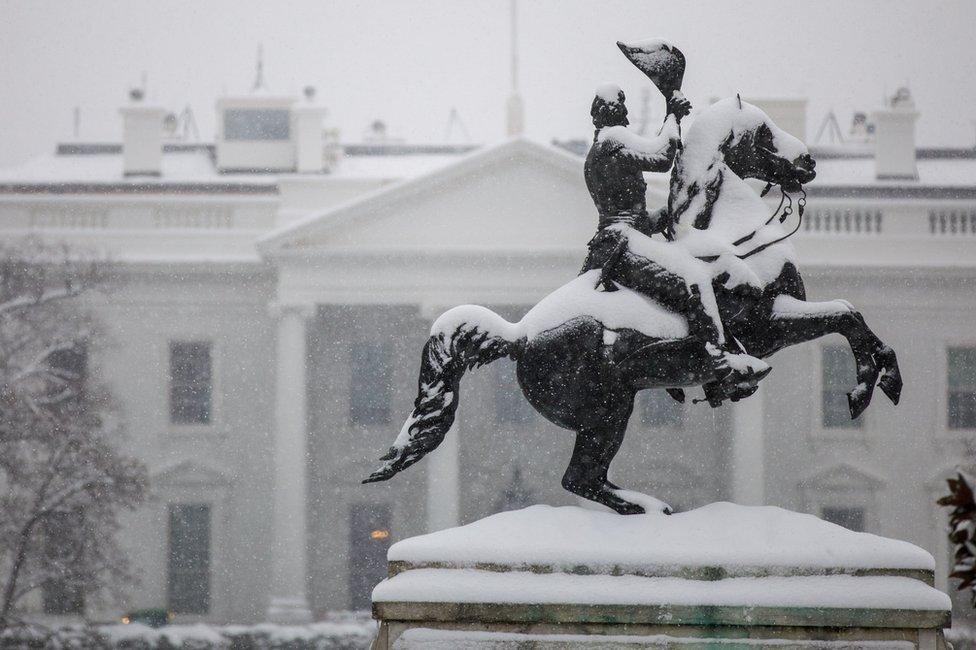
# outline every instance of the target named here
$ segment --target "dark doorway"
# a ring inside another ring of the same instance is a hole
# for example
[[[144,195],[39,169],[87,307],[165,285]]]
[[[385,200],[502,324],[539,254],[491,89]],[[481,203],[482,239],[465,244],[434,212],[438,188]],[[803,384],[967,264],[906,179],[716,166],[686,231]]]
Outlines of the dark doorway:
[[[350,608],[356,610],[369,609],[371,605],[371,593],[374,586],[387,577],[387,552],[391,543],[391,508],[389,504],[359,503],[352,506],[349,513],[349,588]]]

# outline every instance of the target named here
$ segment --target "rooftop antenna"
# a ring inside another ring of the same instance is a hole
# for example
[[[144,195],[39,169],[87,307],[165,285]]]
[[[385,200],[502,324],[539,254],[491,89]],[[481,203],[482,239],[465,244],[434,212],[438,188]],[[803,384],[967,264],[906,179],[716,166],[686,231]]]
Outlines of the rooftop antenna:
[[[521,135],[524,130],[524,114],[523,103],[519,93],[518,27],[517,22],[517,0],[510,0],[510,55],[511,91],[507,104],[507,133],[509,137]]]
[[[259,44],[257,50],[257,54],[255,75],[255,79],[252,91],[255,92],[264,89],[264,77],[263,44]]]
[[[827,114],[819,127],[814,140],[819,145],[822,137],[826,131],[828,143],[844,143],[844,137],[835,114],[832,108]]]
[[[447,125],[445,132],[445,142],[450,142],[452,138],[455,128],[460,132],[463,142],[470,142],[470,136],[465,124],[464,124],[456,107],[452,107],[449,114]]]
[[[80,106],[75,106],[73,110],[73,136],[75,140],[80,140],[80,133],[81,113]]]

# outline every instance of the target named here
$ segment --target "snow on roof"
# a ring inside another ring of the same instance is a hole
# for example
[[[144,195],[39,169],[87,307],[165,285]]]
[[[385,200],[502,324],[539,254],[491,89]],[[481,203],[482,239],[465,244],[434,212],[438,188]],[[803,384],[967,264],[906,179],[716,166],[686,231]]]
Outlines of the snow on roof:
[[[59,184],[63,183],[116,184],[134,184],[239,183],[274,184],[279,177],[295,175],[290,173],[221,173],[217,171],[210,152],[202,147],[196,150],[182,151],[166,151],[162,157],[161,176],[124,176],[123,171],[123,158],[121,152],[85,154],[50,154],[37,157],[17,166],[0,169],[0,184]],[[341,158],[334,170],[320,176],[324,178],[347,179],[398,179],[415,177],[447,165],[461,157],[457,153],[440,151],[429,153],[347,155]]]
[[[19,183],[51,183],[132,182],[143,183],[150,179],[144,176],[125,177],[123,173],[123,158],[120,154],[66,155],[49,154],[34,158],[19,166],[0,170],[0,182]],[[191,152],[167,153],[162,157],[162,172],[160,178],[151,180],[156,182],[173,181],[173,182],[231,180],[227,175],[218,175],[208,153],[204,151]]]
[[[816,169],[817,175],[811,186],[875,185],[886,186],[929,186],[933,187],[956,186],[976,186],[976,158],[920,158],[916,162],[919,177],[917,181],[893,179],[876,179],[874,157],[838,158],[818,159]]]

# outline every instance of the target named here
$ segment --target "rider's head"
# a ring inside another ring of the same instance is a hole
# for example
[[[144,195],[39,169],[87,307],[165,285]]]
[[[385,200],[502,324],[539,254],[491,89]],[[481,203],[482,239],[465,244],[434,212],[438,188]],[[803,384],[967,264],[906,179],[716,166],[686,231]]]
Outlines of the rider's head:
[[[609,126],[625,126],[629,124],[624,94],[621,88],[614,84],[604,84],[598,88],[591,106],[591,115],[594,127],[598,129]]]

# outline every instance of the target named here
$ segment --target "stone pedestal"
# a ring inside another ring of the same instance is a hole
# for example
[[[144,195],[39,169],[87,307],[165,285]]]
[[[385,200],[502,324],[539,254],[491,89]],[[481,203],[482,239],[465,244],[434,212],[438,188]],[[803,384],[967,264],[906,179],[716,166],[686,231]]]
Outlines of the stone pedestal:
[[[788,647],[830,649],[877,648],[933,650],[946,647],[941,630],[950,624],[950,599],[933,587],[934,560],[928,553],[908,543],[850,531],[809,516],[774,508],[715,504],[669,517],[659,514],[627,517],[575,507],[536,506],[491,517],[472,524],[402,541],[389,550],[390,576],[373,593],[373,614],[381,622],[375,650],[422,648],[560,649],[567,648],[733,648]]]

